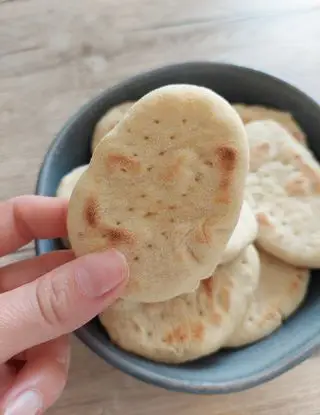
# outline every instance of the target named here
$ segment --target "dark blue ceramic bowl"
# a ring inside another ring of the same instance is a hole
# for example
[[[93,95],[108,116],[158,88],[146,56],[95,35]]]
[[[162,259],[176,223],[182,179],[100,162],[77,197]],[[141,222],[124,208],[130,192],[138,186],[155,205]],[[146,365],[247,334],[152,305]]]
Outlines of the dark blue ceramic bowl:
[[[44,160],[38,179],[36,194],[53,196],[61,177],[76,166],[90,162],[90,141],[95,124],[108,108],[127,100],[136,100],[153,89],[171,83],[190,83],[211,88],[232,103],[239,102],[250,104],[259,104],[290,111],[307,134],[310,146],[320,160],[320,107],[303,93],[289,85],[275,78],[253,70],[235,66],[201,62],[170,66],[142,74],[105,91],[82,108],[70,119],[55,139]],[[231,351],[224,351],[191,363],[174,366],[156,363],[137,357],[122,350],[111,343],[107,335],[101,328],[97,318],[78,330],[76,334],[86,345],[110,364],[142,380],[171,390],[205,394],[227,393],[244,390],[270,380],[293,367],[308,357],[320,343],[320,276],[318,271],[314,271],[308,295],[303,305],[296,314],[285,323],[282,328],[266,339],[248,347]],[[63,248],[58,240],[36,240],[37,255]]]

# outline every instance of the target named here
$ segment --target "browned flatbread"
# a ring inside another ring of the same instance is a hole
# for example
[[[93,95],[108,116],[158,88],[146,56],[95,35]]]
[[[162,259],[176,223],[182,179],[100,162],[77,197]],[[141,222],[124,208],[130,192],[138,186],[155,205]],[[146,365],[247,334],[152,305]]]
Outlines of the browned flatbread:
[[[216,351],[223,345],[243,319],[251,301],[252,296],[258,284],[260,272],[259,258],[255,248],[251,245],[240,254],[237,259],[227,264],[219,266],[212,277],[202,281],[196,292],[183,295],[161,303],[143,304],[127,301],[119,300],[100,315],[100,320],[108,332],[112,340],[123,349],[153,360],[169,363],[181,363],[207,355]]]
[[[277,122],[291,134],[296,140],[302,144],[306,145],[306,135],[295,120],[292,115],[288,112],[256,105],[234,104],[233,106],[240,116],[244,124],[247,124],[254,121],[272,120]]]
[[[149,302],[162,301],[193,290],[198,286],[200,280],[212,274],[218,263],[237,222],[242,204],[245,180],[248,169],[248,146],[244,126],[236,112],[223,98],[206,88],[188,85],[170,85],[153,91],[134,104],[122,120],[100,143],[94,153],[88,169],[77,184],[69,204],[68,226],[70,241],[77,256],[114,247],[122,251],[128,259],[131,276],[123,297],[136,301]]]
[[[259,252],[260,258],[261,268],[259,284],[245,318],[242,324],[241,323],[225,345],[229,347],[239,347],[259,340],[269,335],[281,326],[284,320],[288,318],[299,306],[305,297],[310,277],[310,272],[306,269],[297,268],[282,261],[260,250]]]
[[[247,178],[246,189],[248,201],[257,218],[259,226],[257,244],[270,253],[286,262],[296,266],[311,268],[320,268],[320,168],[319,164],[310,151],[293,139],[287,131],[274,121],[257,121],[245,125],[250,145],[250,172]]]

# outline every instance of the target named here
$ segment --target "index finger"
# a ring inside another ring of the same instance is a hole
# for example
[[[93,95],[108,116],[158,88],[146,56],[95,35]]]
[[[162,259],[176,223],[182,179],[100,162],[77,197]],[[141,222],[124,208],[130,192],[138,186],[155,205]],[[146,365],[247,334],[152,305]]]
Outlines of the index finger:
[[[53,197],[31,196],[19,196],[0,203],[0,256],[6,255],[25,245],[34,239],[45,239],[62,237],[67,235],[66,221],[68,201],[64,199]]]

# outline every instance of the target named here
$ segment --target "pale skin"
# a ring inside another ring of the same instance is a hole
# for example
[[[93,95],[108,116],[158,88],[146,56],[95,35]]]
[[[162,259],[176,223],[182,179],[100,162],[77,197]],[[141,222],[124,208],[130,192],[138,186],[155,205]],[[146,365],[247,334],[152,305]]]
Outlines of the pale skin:
[[[75,259],[71,250],[54,252],[4,266],[0,270],[0,413],[6,415],[41,415],[58,399],[66,383],[70,358],[70,348],[68,334],[89,321],[114,301],[121,293],[128,277],[128,267],[124,257],[119,252],[112,250]],[[34,239],[47,239],[67,236],[66,224],[67,202],[63,199],[32,196],[23,196],[0,203],[0,256],[3,257],[15,251]]]

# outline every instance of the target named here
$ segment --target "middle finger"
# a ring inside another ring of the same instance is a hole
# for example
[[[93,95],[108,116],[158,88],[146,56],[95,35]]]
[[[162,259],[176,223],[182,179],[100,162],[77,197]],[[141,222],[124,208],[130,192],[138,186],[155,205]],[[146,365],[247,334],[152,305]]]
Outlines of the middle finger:
[[[5,266],[0,269],[0,292],[10,291],[24,284],[31,282],[54,269],[76,258],[71,250],[61,250],[52,252],[36,257],[24,260],[11,264]]]

